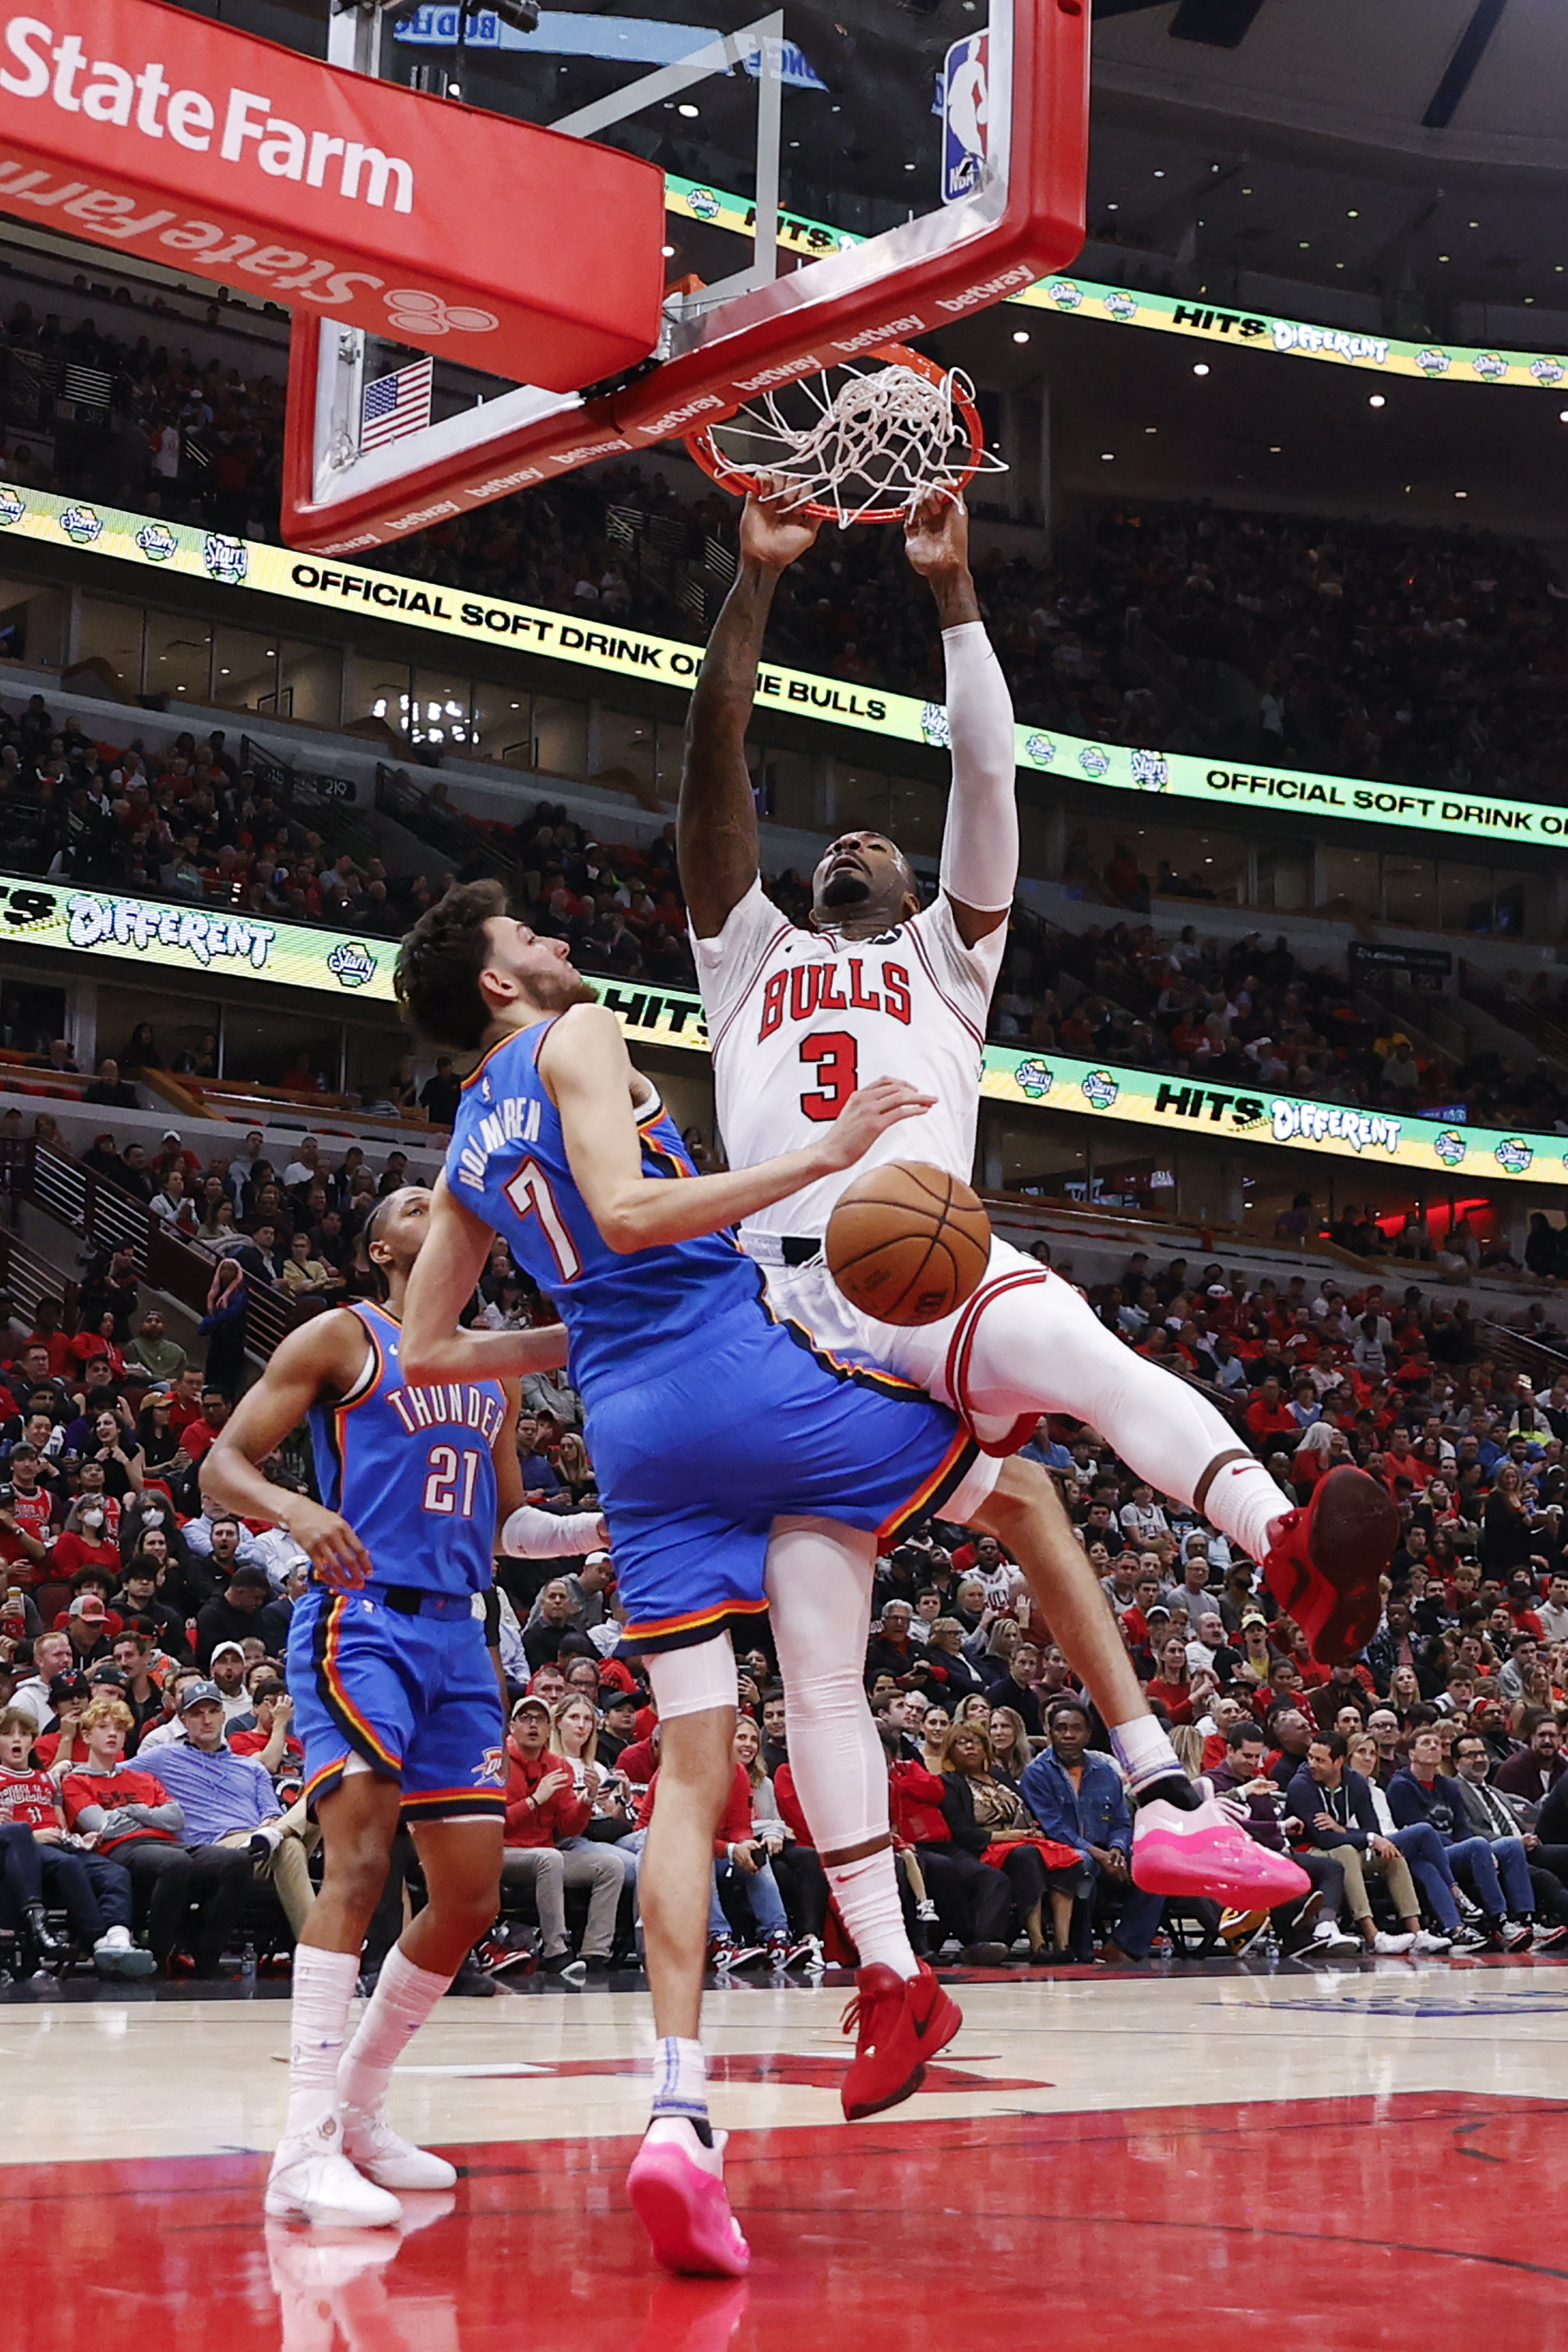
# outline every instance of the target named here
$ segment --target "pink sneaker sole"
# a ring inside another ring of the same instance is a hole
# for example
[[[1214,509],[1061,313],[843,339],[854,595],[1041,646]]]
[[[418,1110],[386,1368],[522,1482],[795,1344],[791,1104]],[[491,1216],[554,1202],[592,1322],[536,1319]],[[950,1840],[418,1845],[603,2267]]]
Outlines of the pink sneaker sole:
[[[643,2147],[632,2164],[627,2180],[631,2202],[647,2233],[656,2260],[668,2270],[683,2275],[740,2277],[747,2273],[750,2251],[732,2214],[723,2183],[691,2162],[677,2147],[664,2144]]]
[[[1307,1874],[1290,1858],[1260,1845],[1224,1814],[1213,1801],[1194,1811],[1183,1811],[1161,1800],[1141,1809],[1135,1817],[1131,1874],[1134,1884],[1145,1891],[1167,1896],[1203,1896],[1239,1908],[1267,1908],[1304,1896],[1312,1887]]]

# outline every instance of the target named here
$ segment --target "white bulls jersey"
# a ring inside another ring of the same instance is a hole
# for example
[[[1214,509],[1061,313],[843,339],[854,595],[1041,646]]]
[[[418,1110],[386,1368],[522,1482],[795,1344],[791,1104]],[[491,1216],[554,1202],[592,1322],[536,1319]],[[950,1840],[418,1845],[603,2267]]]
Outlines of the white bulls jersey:
[[[910,920],[871,939],[812,932],[786,919],[755,881],[715,938],[693,940],[713,1057],[718,1124],[732,1167],[744,1168],[813,1142],[859,1087],[883,1076],[898,1077],[937,1097],[934,1109],[889,1129],[854,1169],[827,1176],[747,1221],[746,1234],[820,1237],[841,1192],[868,1167],[896,1160],[924,1161],[971,1181],[986,1022],[1007,939],[1005,921],[971,950],[963,943],[946,895]]]

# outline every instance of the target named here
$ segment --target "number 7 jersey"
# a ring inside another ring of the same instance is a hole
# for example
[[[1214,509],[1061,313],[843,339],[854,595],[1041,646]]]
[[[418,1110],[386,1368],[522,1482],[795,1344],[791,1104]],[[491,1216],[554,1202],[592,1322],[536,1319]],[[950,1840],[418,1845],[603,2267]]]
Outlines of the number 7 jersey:
[[[867,1168],[895,1160],[920,1160],[971,1180],[988,1010],[1008,939],[1004,922],[971,950],[963,943],[946,895],[911,919],[869,940],[804,929],[787,918],[755,882],[714,938],[692,939],[713,1056],[717,1121],[732,1168],[744,1168],[820,1140],[822,1124],[835,1120],[856,1088],[882,1076],[897,1077],[937,1097],[934,1109],[888,1129],[855,1167],[828,1175],[747,1221],[744,1233],[821,1236],[840,1194]]]

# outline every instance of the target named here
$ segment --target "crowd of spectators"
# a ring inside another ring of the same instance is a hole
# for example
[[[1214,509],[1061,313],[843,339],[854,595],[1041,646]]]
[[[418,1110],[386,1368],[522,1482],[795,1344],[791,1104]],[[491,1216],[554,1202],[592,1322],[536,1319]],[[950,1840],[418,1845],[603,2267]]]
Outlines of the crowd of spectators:
[[[1092,925],[1071,939],[1019,905],[1011,919],[1006,961],[992,1005],[989,1031],[992,1041],[1167,1072],[1179,1079],[1245,1092],[1281,1093],[1432,1118],[1543,1131],[1568,1130],[1568,1075],[1521,1040],[1517,1068],[1491,1047],[1455,1060],[1412,1038],[1387,1011],[1367,1010],[1342,971],[1307,966],[1281,934],[1270,941],[1256,930],[1237,940],[1202,940],[1191,923],[1172,937],[1145,921]],[[1099,881],[1112,898],[1130,867],[1130,853],[1121,846]],[[1070,873],[1082,855],[1080,835],[1067,851]]]
[[[256,526],[276,536],[285,401],[285,380],[263,371],[251,377],[214,356],[203,362],[178,336],[191,326],[154,294],[146,307],[152,331],[121,332],[89,315],[68,330],[57,314],[16,299],[0,327],[1,465],[8,480],[65,496],[85,498],[245,536]],[[215,328],[220,314],[214,305],[205,324]]]
[[[1303,1856],[1312,1896],[1270,1917],[1159,1903],[1131,1883],[1132,1813],[1103,1726],[997,1539],[936,1521],[880,1561],[864,1679],[887,1757],[906,1918],[918,1949],[971,1963],[1137,1961],[1172,1950],[1247,1948],[1260,1937],[1314,1960],[1358,1954],[1568,1948],[1568,1806],[1562,1744],[1568,1711],[1568,1373],[1542,1382],[1489,1356],[1466,1300],[1294,1279],[1283,1286],[1138,1254],[1090,1303],[1127,1344],[1208,1389],[1294,1502],[1347,1462],[1386,1483],[1401,1518],[1380,1627],[1359,1662],[1325,1671],[1247,1559],[1209,1523],[1135,1479],[1099,1432],[1044,1420],[1029,1449],[1052,1474],[1145,1689],[1191,1775],[1231,1799],[1256,1836]],[[312,1902],[312,1827],[301,1810],[282,1653],[305,1563],[284,1536],[204,1512],[193,1470],[228,1413],[231,1393],[190,1361],[127,1283],[84,1298],[74,1334],[51,1307],[12,1341],[0,1401],[1,1493],[0,1916],[23,1969],[92,1955],[102,1973],[221,1971],[246,1936],[283,1957]],[[639,1662],[623,1656],[612,1557],[592,1550],[568,1563],[501,1559],[501,1661],[511,1697],[502,1913],[465,1976],[471,1991],[521,1966],[573,1979],[638,1962],[637,1872],[658,1769],[659,1727]],[[735,1780],[715,1854],[709,1959],[718,1972],[849,1958],[790,1775],[785,1699],[765,1622],[741,1661]],[[599,1496],[576,1393],[548,1378],[528,1383],[516,1438],[526,1490],[549,1510],[595,1512]],[[475,1302],[480,1322],[499,1328],[543,1311],[498,1242]],[[225,1194],[250,1202],[254,1238],[275,1183],[263,1164]],[[300,1163],[284,1197],[309,1206],[321,1170]],[[292,1446],[273,1475],[309,1478]],[[354,1168],[346,1202],[373,1198]]]

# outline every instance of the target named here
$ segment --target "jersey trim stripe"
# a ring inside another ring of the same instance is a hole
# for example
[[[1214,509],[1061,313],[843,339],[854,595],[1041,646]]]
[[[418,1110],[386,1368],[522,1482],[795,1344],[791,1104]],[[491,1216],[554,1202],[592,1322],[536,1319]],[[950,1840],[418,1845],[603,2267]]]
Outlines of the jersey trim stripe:
[[[780,941],[795,933],[800,927],[785,919],[763,945],[753,971],[739,992],[730,1011],[710,1039],[710,1057],[716,1055],[720,1044],[742,1011],[753,989],[763,976],[768,960]],[[695,941],[696,938],[695,930],[692,935]]]
[[[350,1759],[347,1750],[344,1755],[321,1767],[307,1782],[302,1791],[302,1798],[308,1811],[311,1811],[321,1796],[331,1794],[343,1777]]]
[[[625,1625],[622,1641],[636,1655],[691,1646],[766,1614],[768,1605],[765,1597],[755,1601],[731,1599],[712,1605],[705,1610],[635,1625]]]
[[[931,958],[918,932],[911,925],[905,927],[911,943],[934,989],[945,1005],[983,1052],[985,1043],[984,1033],[945,990],[937,977]]]
[[[939,1514],[943,1503],[956,1491],[974,1467],[980,1448],[969,1432],[960,1427],[944,1458],[904,1505],[890,1516],[877,1531],[877,1539],[897,1541],[907,1528],[923,1517]]]
[[[504,1792],[470,1787],[465,1789],[419,1792],[403,1796],[402,1815],[418,1820],[464,1813],[504,1820],[507,1803]]]
[[[374,1390],[385,1368],[385,1353],[374,1326],[366,1320],[366,1314],[373,1309],[373,1303],[369,1301],[349,1302],[348,1310],[361,1322],[370,1344],[371,1352],[369,1365],[359,1380],[335,1405],[334,1412],[346,1412],[361,1402]]]
[[[319,1619],[312,1642],[312,1662],[319,1696],[331,1717],[356,1753],[382,1778],[402,1779],[402,1759],[392,1754],[381,1741],[374,1729],[355,1706],[342,1683],[339,1670],[338,1654],[351,1595],[334,1594]]]
[[[841,1381],[851,1381],[894,1399],[930,1402],[925,1388],[888,1370],[848,1362],[820,1344],[808,1327],[794,1318],[779,1313],[763,1289],[762,1305],[772,1321],[779,1325],[825,1370]]]
[[[465,1091],[479,1079],[491,1059],[506,1046],[511,1043],[516,1035],[527,1033],[515,1031],[499,1040],[484,1053],[480,1060],[474,1068],[461,1082],[461,1091]]]

